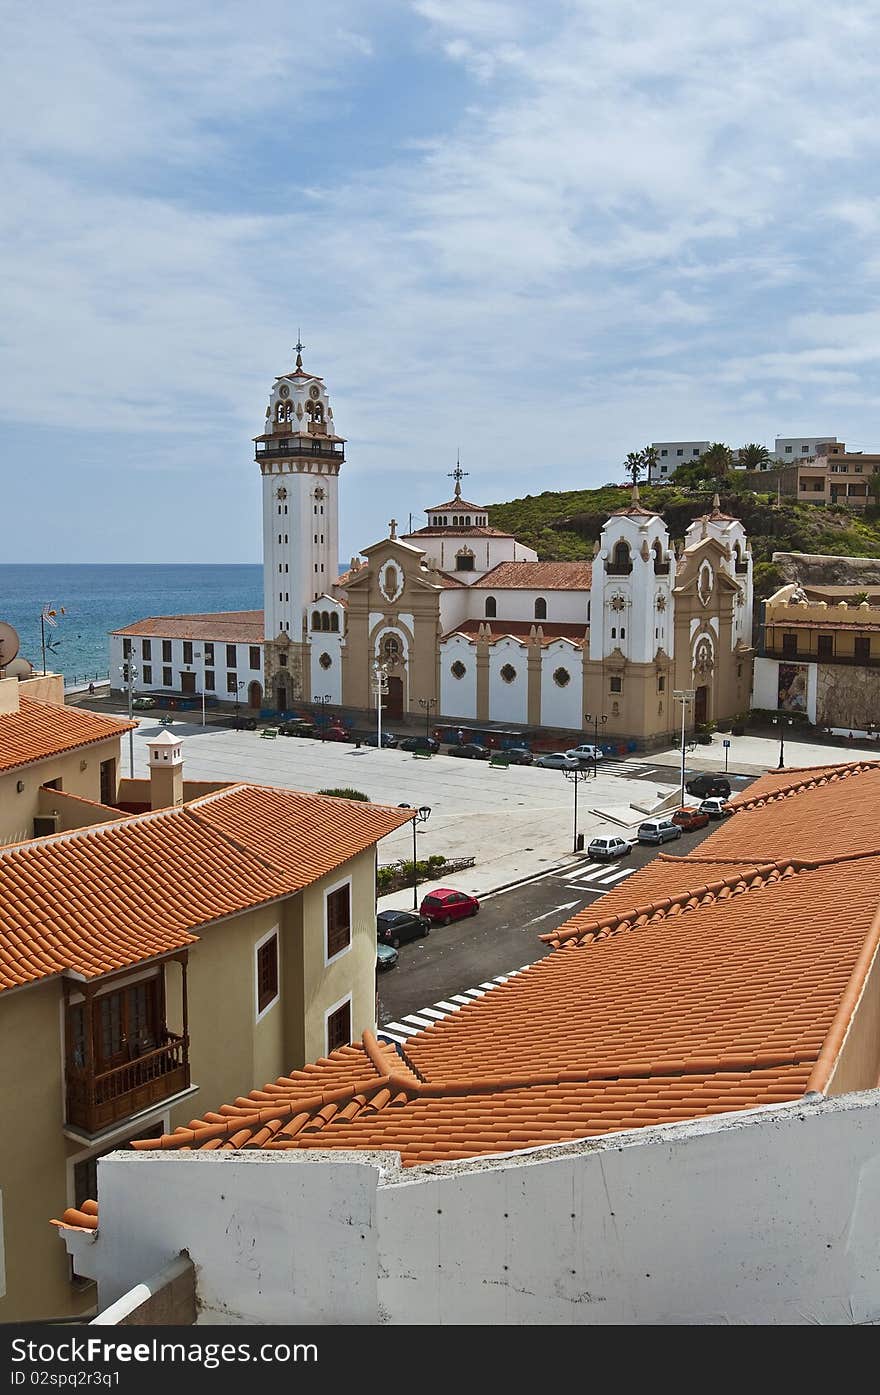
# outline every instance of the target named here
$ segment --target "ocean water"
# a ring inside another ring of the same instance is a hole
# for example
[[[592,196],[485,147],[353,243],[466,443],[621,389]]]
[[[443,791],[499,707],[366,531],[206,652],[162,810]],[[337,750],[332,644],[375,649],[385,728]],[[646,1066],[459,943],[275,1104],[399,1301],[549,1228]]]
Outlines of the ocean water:
[[[47,667],[63,673],[68,683],[107,676],[109,660],[109,631],[147,616],[263,608],[262,566],[258,564],[53,565],[54,564],[0,564],[0,619],[13,625],[20,635],[22,653],[41,669],[40,611],[47,602],[59,612],[57,628],[46,627],[46,635],[57,648],[47,655]]]

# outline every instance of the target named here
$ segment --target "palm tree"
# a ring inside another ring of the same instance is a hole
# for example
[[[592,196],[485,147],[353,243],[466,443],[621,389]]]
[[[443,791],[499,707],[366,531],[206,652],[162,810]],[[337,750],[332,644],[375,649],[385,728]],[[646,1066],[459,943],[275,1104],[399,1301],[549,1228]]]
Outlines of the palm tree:
[[[630,475],[633,485],[637,484],[644,468],[643,451],[629,452],[626,457],[624,468],[625,472]]]
[[[732,467],[733,453],[725,443],[715,442],[699,458],[699,463],[708,474],[720,479],[724,477]]]
[[[765,469],[771,461],[771,456],[767,447],[757,443],[749,443],[740,448],[738,454],[738,462],[740,466],[750,470],[758,470]]]
[[[650,486],[652,479],[653,471],[658,462],[658,457],[657,452],[653,445],[647,445],[641,453],[647,472],[647,481]]]

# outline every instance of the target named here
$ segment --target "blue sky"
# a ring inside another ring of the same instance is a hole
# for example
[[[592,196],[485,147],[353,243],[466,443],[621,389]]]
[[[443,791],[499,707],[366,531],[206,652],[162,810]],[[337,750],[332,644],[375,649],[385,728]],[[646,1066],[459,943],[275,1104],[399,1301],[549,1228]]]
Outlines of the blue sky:
[[[76,7],[51,1],[6,9],[0,85],[3,131],[1,395],[5,561],[258,561],[260,488],[251,450],[274,376],[291,367],[299,327],[306,367],[325,377],[349,455],[341,488],[341,554],[344,559],[447,494],[458,447],[477,503],[619,479],[624,454],[652,439],[723,439],[734,445],[781,435],[833,433],[856,449],[880,449],[876,407],[880,345],[877,91],[880,19],[870,3],[760,2],[609,0],[323,0],[317,3],[98,0]]]

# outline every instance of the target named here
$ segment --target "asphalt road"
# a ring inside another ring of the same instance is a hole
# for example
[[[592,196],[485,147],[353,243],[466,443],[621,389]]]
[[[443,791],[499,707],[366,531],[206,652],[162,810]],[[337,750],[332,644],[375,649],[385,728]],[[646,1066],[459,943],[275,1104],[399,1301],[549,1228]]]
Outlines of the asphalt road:
[[[431,1008],[434,1021],[446,1011],[440,1005],[535,961],[550,952],[537,936],[555,929],[653,859],[661,849],[636,845],[630,856],[617,861],[597,863],[584,856],[569,866],[483,898],[479,914],[446,927],[434,926],[428,937],[400,945],[398,966],[378,975],[379,1027],[397,1023],[405,1029],[394,1034],[402,1037],[429,1023],[431,1015],[420,1024],[403,1021],[411,1014],[420,1015],[420,1009]],[[681,839],[664,845],[661,850],[683,856],[719,826],[714,821],[705,829],[683,834]]]

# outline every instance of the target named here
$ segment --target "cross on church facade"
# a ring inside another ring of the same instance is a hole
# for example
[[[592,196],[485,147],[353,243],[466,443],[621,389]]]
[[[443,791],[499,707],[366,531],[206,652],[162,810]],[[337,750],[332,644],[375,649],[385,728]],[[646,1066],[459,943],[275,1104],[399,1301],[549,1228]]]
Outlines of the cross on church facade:
[[[390,531],[389,536],[391,540],[396,540],[397,536],[397,519],[392,518],[389,523],[389,527]]]

